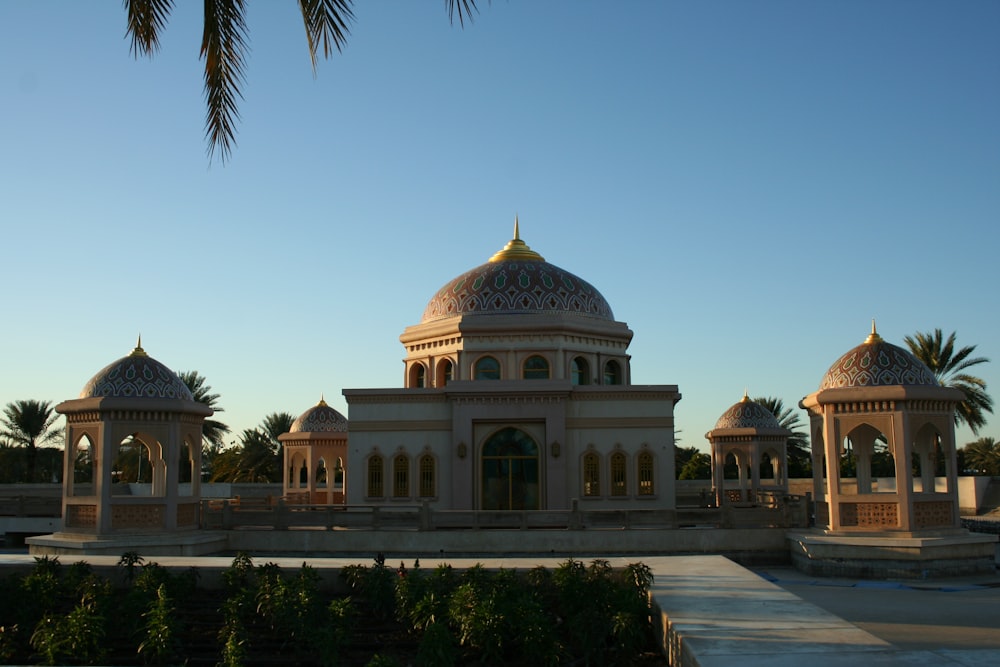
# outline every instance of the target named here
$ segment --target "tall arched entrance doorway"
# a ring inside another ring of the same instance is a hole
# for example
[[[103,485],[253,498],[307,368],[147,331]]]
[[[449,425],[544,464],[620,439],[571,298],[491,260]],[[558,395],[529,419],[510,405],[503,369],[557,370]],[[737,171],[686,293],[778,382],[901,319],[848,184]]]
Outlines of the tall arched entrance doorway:
[[[482,510],[539,510],[539,447],[533,438],[522,430],[507,426],[491,435],[483,445],[482,454]]]

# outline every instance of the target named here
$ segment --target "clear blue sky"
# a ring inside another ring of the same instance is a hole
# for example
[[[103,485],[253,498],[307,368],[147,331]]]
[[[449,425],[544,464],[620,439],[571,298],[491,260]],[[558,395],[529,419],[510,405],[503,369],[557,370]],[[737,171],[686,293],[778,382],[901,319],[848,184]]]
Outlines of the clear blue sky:
[[[741,394],[780,396],[788,406],[815,390],[830,364],[866,337],[873,316],[883,337],[900,346],[905,335],[940,327],[993,361],[976,369],[995,394],[1000,385],[1000,3],[990,0],[628,2],[484,0],[473,25],[451,26],[440,0],[359,2],[347,49],[311,70],[296,2],[249,2],[250,51],[236,149],[229,164],[209,163],[204,142],[200,3],[178,2],[153,60],[131,58],[120,1],[0,3],[0,277],[3,288],[0,405],[22,398],[73,399],[94,372],[132,350],[139,333],[149,354],[175,370],[199,370],[218,393],[235,437],[274,410],[301,414],[322,396],[346,414],[341,389],[402,386],[404,349],[397,339],[443,283],[484,261],[510,238],[516,213],[524,240],[549,260],[594,284],[633,330],[632,371],[635,384],[678,384],[684,397],[675,412],[682,445],[708,447],[703,435]],[[1000,437],[997,416],[981,434]]]

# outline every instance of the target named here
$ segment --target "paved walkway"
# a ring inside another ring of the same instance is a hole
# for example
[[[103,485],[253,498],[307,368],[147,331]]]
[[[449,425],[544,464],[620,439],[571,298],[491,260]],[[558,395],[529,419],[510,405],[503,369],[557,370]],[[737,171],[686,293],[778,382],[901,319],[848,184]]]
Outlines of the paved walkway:
[[[608,557],[613,567],[640,561],[650,566],[655,576],[652,592],[667,628],[664,644],[674,667],[765,667],[846,667],[929,666],[940,667],[1000,665],[1000,576],[903,583],[818,579],[785,567],[752,572],[720,556],[677,556],[673,557]],[[370,557],[335,558],[257,557],[255,563],[272,562],[292,571],[306,562],[327,577],[335,577],[343,565],[372,562]],[[150,557],[162,566],[198,569],[205,585],[231,565],[231,557]],[[489,568],[527,569],[539,565],[553,568],[566,559],[506,558],[446,558],[453,567],[462,568],[480,563]],[[0,573],[31,569],[35,559],[23,553],[0,553]],[[83,557],[98,570],[116,568],[117,556]],[[435,567],[439,562],[425,557],[422,567]]]

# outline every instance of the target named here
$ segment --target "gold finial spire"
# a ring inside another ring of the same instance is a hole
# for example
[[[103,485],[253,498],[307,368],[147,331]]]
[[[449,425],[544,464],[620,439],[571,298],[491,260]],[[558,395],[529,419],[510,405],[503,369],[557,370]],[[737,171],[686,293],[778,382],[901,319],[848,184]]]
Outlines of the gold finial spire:
[[[881,336],[877,332],[875,318],[873,318],[871,332],[865,340],[865,344],[869,344],[882,341]]]
[[[494,263],[513,260],[516,261],[545,261],[541,255],[531,249],[520,239],[519,230],[519,223],[517,215],[515,215],[514,238],[506,244],[504,248],[493,255],[489,261]]]
[[[321,398],[318,404],[317,403],[317,407],[327,406],[327,403],[325,402],[325,398],[324,394],[321,393]]]
[[[137,340],[136,347],[132,351],[129,356],[148,356],[141,346],[141,334],[139,334]]]
[[[745,403],[750,402],[750,398],[749,397],[747,388],[745,388],[743,398],[741,399],[741,403]]]

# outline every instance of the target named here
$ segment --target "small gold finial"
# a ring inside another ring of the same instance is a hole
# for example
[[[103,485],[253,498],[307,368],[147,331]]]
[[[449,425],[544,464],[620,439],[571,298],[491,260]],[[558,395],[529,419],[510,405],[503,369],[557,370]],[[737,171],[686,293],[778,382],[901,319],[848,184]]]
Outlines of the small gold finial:
[[[321,398],[318,404],[317,403],[317,407],[327,406],[327,404],[325,400],[324,394],[321,393]]]
[[[871,344],[877,342],[881,342],[882,340],[881,336],[877,332],[875,318],[873,318],[871,332],[865,340],[865,344]]]
[[[136,347],[132,351],[129,356],[148,356],[146,352],[143,349],[141,345],[141,334],[139,334],[137,340]]]
[[[516,261],[545,261],[541,255],[531,249],[520,239],[519,230],[519,221],[517,215],[515,217],[514,238],[506,244],[504,248],[493,255],[488,261],[494,263],[513,260]]]
[[[741,403],[745,403],[750,402],[750,398],[749,397],[747,388],[745,388],[743,398],[741,399]]]

